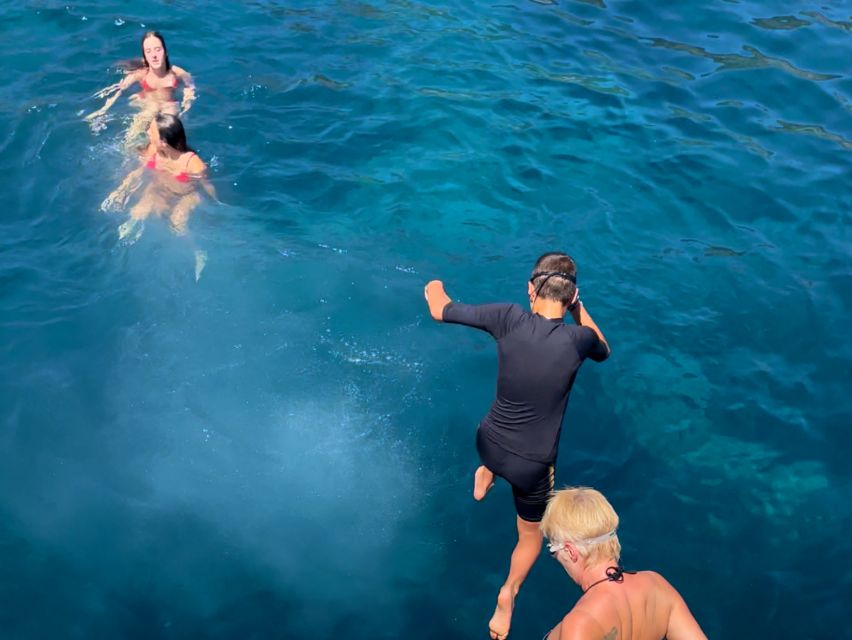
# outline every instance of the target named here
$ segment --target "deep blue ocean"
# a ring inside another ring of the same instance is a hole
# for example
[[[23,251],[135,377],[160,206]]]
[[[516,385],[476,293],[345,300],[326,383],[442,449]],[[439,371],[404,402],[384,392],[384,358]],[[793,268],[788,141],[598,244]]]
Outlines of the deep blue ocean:
[[[848,330],[852,305],[852,4],[847,1],[727,0],[658,3],[618,0],[473,2],[388,0],[330,2],[93,0],[3,2],[0,17],[0,639],[484,638],[515,538],[511,490],[501,482],[481,505],[471,499],[475,428],[493,398],[497,353],[488,334],[430,321],[422,285],[439,277],[458,301],[526,303],[526,279],[538,254],[561,249],[576,257],[583,300],[613,347],[609,362],[583,365],[568,406],[557,468],[557,485],[591,485],[606,493],[620,515],[624,566],[659,571],[679,589],[710,638],[852,638],[848,620],[852,598],[852,347]],[[199,96],[185,120],[190,143],[208,163],[222,204],[207,201],[192,215],[190,240],[172,235],[165,220],[150,219],[138,243],[120,244],[116,230],[127,214],[99,211],[99,204],[134,164],[121,141],[133,110],[124,96],[99,128],[81,118],[101,104],[91,94],[120,78],[118,62],[138,55],[141,34],[150,28],[165,34],[171,60],[194,74]],[[539,638],[571,608],[581,592],[544,552],[518,597],[511,638]],[[207,268],[196,283],[191,244],[208,251]]]

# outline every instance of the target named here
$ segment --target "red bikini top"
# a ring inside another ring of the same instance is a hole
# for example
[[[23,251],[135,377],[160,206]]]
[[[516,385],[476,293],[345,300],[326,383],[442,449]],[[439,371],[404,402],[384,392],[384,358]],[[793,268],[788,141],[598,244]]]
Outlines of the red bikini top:
[[[175,180],[179,182],[186,183],[189,181],[190,177],[185,170],[177,174],[172,174]],[[148,161],[146,164],[147,168],[157,170],[157,154],[155,153]],[[196,154],[190,151],[190,155],[186,163],[187,167],[192,156]]]
[[[140,82],[142,90],[145,91],[151,91],[156,90],[147,83],[147,75],[143,76]],[[179,82],[177,76],[173,74],[173,82],[171,88],[177,88]],[[168,88],[170,87],[158,87],[156,89]]]

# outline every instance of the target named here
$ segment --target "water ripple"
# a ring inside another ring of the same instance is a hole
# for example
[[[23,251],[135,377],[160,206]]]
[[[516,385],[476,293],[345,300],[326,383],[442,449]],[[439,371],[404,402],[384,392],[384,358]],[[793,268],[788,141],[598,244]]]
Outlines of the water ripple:
[[[749,45],[743,45],[741,49],[751,55],[747,56],[733,53],[713,53],[702,47],[673,41],[662,38],[650,38],[648,43],[652,46],[679,51],[697,57],[708,58],[720,66],[714,71],[727,71],[772,68],[779,69],[793,76],[813,81],[825,81],[843,77],[837,74],[827,74],[808,71],[797,67],[784,59],[770,57],[762,53],[756,48]]]
[[[688,590],[688,601],[713,637],[826,636],[844,625],[849,582],[829,583],[786,551],[809,540],[837,567],[849,553],[849,379],[852,346],[843,337],[852,307],[848,232],[852,97],[848,64],[852,23],[837,5],[713,1],[683,7],[603,1],[469,3],[378,0],[309,5],[252,0],[241,3],[20,3],[1,8],[3,77],[0,81],[0,164],[5,202],[0,227],[0,406],[0,503],[17,545],[2,558],[27,598],[0,605],[13,637],[59,637],[71,626],[93,636],[159,635],[305,635],[316,628],[363,637],[472,637],[480,632],[497,583],[493,542],[514,536],[500,494],[475,512],[467,506],[472,431],[493,393],[493,353],[486,336],[432,324],[422,308],[422,281],[438,277],[460,301],[524,300],[530,261],[546,249],[566,249],[577,258],[583,297],[615,348],[612,361],[581,373],[570,407],[559,477],[604,488],[622,514],[626,556],[641,557]],[[79,117],[97,106],[91,93],[117,79],[119,61],[137,54],[138,34],[149,27],[167,33],[172,60],[194,73],[200,98],[185,119],[190,143],[209,163],[222,205],[206,201],[192,217],[190,238],[175,238],[164,221],[153,218],[133,248],[117,244],[117,220],[97,206],[135,162],[121,141],[132,111],[123,99],[93,132]],[[564,616],[564,604],[534,597],[518,608],[513,635],[540,638],[542,621]],[[731,567],[747,569],[770,586],[764,595],[736,588],[732,568],[706,573],[706,549],[724,549]],[[46,623],[26,613],[45,593],[67,606]],[[210,254],[205,276],[196,284],[190,267],[194,242]],[[155,588],[133,582],[153,562],[166,567]],[[367,592],[384,605],[375,611],[342,605]],[[320,552],[310,549],[301,531],[330,530]],[[566,587],[555,571],[536,577],[554,594]],[[358,580],[376,566],[386,567],[378,578]],[[423,620],[423,610],[452,613]]]

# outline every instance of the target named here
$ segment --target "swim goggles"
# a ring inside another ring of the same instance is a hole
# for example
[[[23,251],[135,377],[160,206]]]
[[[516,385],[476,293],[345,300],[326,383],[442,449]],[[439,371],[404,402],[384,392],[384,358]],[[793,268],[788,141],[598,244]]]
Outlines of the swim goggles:
[[[574,284],[576,284],[576,277],[573,275],[566,272],[552,271],[548,272],[535,272],[530,279],[529,282],[534,284],[536,279],[537,279],[545,275],[545,279],[542,285],[550,278],[555,276],[564,278],[568,280]]]
[[[535,289],[534,295],[537,299],[541,290],[551,277],[560,277],[565,279],[576,285],[576,277],[570,273],[555,271],[550,271],[548,272],[534,272],[529,282],[535,286],[535,280],[539,278],[544,277],[540,284]],[[579,303],[579,296],[577,296],[574,302],[569,306],[569,310],[573,311]]]
[[[616,530],[614,529],[611,531],[593,538],[573,541],[551,542],[547,544],[548,551],[551,555],[555,555],[558,551],[564,547],[565,542],[570,542],[575,545],[580,546],[587,547],[605,542],[616,536]]]

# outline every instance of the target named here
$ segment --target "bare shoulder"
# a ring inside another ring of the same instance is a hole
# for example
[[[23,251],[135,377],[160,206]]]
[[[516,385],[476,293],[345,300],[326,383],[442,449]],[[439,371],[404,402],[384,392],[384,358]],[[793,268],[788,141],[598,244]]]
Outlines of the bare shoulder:
[[[157,153],[157,147],[153,143],[149,143],[147,147],[138,147],[139,156],[143,163],[147,161]]]
[[[662,583],[668,584],[665,578],[659,573],[655,571],[651,570],[638,571],[638,575],[647,577],[655,581],[662,581]]]
[[[678,596],[676,589],[670,584],[666,578],[659,573],[654,571],[643,571],[638,574],[645,577],[658,589],[670,596]]]
[[[588,609],[576,607],[564,617],[559,626],[559,635],[555,638],[551,638],[548,640],[618,640],[618,630],[614,627],[607,629]]]
[[[652,571],[641,572],[648,575],[653,581],[658,590],[663,594],[667,601],[669,609],[668,620],[668,627],[666,637],[670,640],[707,640],[706,636],[681,595],[674,586],[660,574]]]
[[[198,155],[193,153],[187,164],[187,168],[190,173],[196,174],[200,174],[206,171],[206,165],[201,159]]]
[[[147,68],[143,67],[142,68],[131,71],[125,74],[124,78],[121,80],[121,84],[126,88],[137,82],[141,82],[147,72]]]
[[[181,67],[176,65],[172,65],[171,68],[172,72],[178,77],[183,78],[191,77],[188,71]]]

